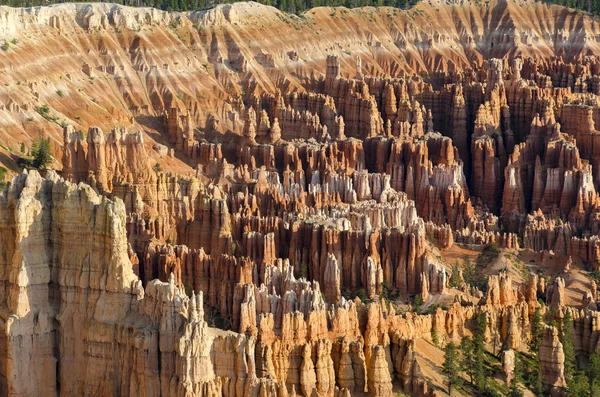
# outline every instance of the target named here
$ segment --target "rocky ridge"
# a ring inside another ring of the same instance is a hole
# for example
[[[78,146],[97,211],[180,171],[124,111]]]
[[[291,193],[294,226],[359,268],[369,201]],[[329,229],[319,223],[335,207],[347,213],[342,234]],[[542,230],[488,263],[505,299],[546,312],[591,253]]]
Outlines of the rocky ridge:
[[[0,63],[2,92],[0,98],[3,127],[2,139],[7,148],[31,141],[42,129],[55,138],[57,152],[60,145],[60,123],[64,122],[84,131],[92,125],[104,128],[142,126],[150,130],[157,127],[148,121],[174,106],[185,110],[202,129],[211,129],[215,116],[220,122],[218,131],[236,130],[230,106],[223,106],[223,101],[244,93],[256,93],[319,87],[323,82],[327,55],[337,55],[344,76],[355,76],[357,56],[365,76],[407,75],[425,72],[441,84],[444,79],[435,73],[449,73],[482,66],[486,59],[519,56],[550,60],[555,56],[570,61],[598,52],[598,20],[572,10],[534,2],[493,1],[479,4],[463,3],[423,2],[406,11],[389,8],[344,9],[320,8],[311,10],[298,17],[255,3],[220,5],[211,10],[185,13],[170,13],[149,8],[134,8],[106,3],[68,4],[22,9],[0,8],[3,22],[0,39],[9,43],[9,49],[1,54]],[[49,112],[40,114],[36,109],[48,104]],[[438,124],[438,113],[427,104]],[[458,146],[462,150],[471,142],[460,142]],[[260,25],[248,22],[261,19]],[[523,77],[530,77],[527,69]]]

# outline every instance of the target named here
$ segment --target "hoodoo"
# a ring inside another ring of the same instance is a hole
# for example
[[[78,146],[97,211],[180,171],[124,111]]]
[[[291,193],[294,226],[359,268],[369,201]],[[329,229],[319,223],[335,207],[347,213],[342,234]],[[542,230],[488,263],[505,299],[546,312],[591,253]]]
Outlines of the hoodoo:
[[[0,7],[0,396],[283,397],[534,395],[539,396],[596,395],[600,384],[598,285],[600,275],[600,18],[586,12],[534,1],[449,2],[434,0],[403,9],[388,7],[315,7],[296,15],[256,3],[222,4],[202,11],[172,11],[103,3],[69,3],[27,8]]]

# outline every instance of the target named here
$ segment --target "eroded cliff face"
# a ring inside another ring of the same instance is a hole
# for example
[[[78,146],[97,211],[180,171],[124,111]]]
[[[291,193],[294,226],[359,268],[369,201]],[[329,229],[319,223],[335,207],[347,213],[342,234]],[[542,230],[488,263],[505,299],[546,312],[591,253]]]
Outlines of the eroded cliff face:
[[[568,311],[574,321],[574,349],[582,365],[598,347],[597,285],[574,277],[584,264],[593,269],[600,260],[599,172],[600,68],[597,19],[542,3],[492,1],[487,4],[420,4],[412,9],[314,9],[297,18],[254,3],[220,6],[204,12],[173,13],[103,4],[74,4],[28,9],[0,8],[0,36],[19,38],[2,56],[0,142],[12,147],[42,131],[53,139],[54,165],[41,176],[34,170],[20,172],[0,195],[0,394],[12,396],[345,396],[355,395],[390,396],[399,391],[417,396],[433,395],[444,384],[439,378],[439,347],[472,334],[476,318],[485,318],[484,341],[489,346],[504,345],[502,370],[508,384],[513,380],[516,353],[527,350],[537,309],[547,323],[560,322]],[[561,328],[549,325],[538,331],[540,376],[546,392],[561,395],[567,385]],[[492,245],[501,250],[497,260],[477,273],[478,283],[462,275],[470,269],[455,262]],[[527,266],[511,258],[525,254],[542,259]],[[428,314],[409,304],[419,295]],[[29,155],[12,151],[11,158],[20,162]],[[557,260],[561,269],[547,275]]]
[[[201,250],[195,253],[181,247],[153,247],[153,255],[158,256],[160,275],[169,281],[150,280],[144,288],[128,255],[125,204],[118,198],[114,202],[97,194],[87,185],[69,183],[50,171],[44,179],[35,171],[19,175],[1,195],[3,300],[0,314],[3,339],[0,344],[6,354],[1,362],[0,386],[6,395],[241,396],[266,395],[342,396],[366,392],[373,396],[392,396],[393,383],[412,395],[427,395],[428,385],[420,367],[417,340],[438,338],[443,343],[464,337],[468,321],[479,313],[486,313],[487,326],[484,339],[490,343],[497,331],[513,350],[521,348],[530,339],[529,315],[539,304],[537,299],[543,288],[534,274],[521,288],[509,276],[490,277],[487,296],[479,306],[455,304],[446,310],[439,308],[432,315],[396,314],[394,307],[382,300],[367,304],[339,297],[339,268],[334,255],[328,255],[324,282],[328,286],[325,295],[332,305],[324,300],[318,281],[297,280],[287,259],[259,270],[251,268],[252,261],[239,265],[238,278],[233,288],[233,327],[241,333],[226,332],[207,326],[203,292],[187,296],[182,284],[193,283],[193,290],[205,291],[208,299],[227,299],[232,294],[222,289],[228,283],[202,276],[197,280],[183,281],[201,266],[212,274],[225,274],[223,266],[236,266],[210,263],[211,258]],[[540,363],[547,387],[564,387],[562,349],[555,328],[547,327],[540,346]],[[582,342],[578,349],[589,351],[594,345],[587,340],[597,334],[590,318],[598,312],[575,312],[577,334]],[[561,294],[564,294],[560,280],[548,290],[548,302],[556,306],[558,315],[564,311]],[[220,306],[225,314],[229,306],[221,302],[209,303]],[[377,291],[376,279],[367,291]],[[435,288],[444,288],[444,279]]]
[[[3,337],[0,343],[3,354],[0,383],[3,395],[20,396],[99,395],[146,396],[196,396],[276,394],[280,387],[275,379],[257,377],[254,362],[255,338],[225,332],[208,327],[204,319],[203,294],[187,296],[176,284],[172,274],[167,282],[153,280],[144,287],[134,272],[127,254],[125,206],[121,200],[112,201],[98,195],[88,186],[70,184],[51,171],[44,180],[36,171],[19,175],[0,197],[3,239],[1,244],[3,279],[1,324]]]
[[[1,244],[3,292],[2,313],[2,344],[3,357],[1,389],[4,395],[25,396],[34,395],[180,395],[188,389],[213,387],[206,383],[215,379],[209,365],[213,339],[203,319],[202,295],[187,297],[173,283],[151,282],[145,288],[134,273],[127,252],[125,208],[122,201],[111,201],[98,195],[89,186],[67,183],[51,171],[44,180],[36,171],[19,175],[0,197],[3,240]],[[201,366],[208,366],[206,371],[192,371]]]
[[[317,281],[296,280],[288,262],[267,266],[259,288],[253,285],[251,278],[238,280],[234,293],[235,327],[239,326],[240,334],[228,333],[206,326],[203,293],[186,295],[181,283],[181,267],[160,274],[169,274],[167,282],[152,280],[144,287],[134,272],[127,250],[125,206],[119,198],[113,201],[98,195],[87,185],[73,185],[50,171],[45,180],[35,171],[18,175],[0,197],[2,217],[3,287],[1,348],[6,354],[2,360],[0,386],[5,394],[13,396],[38,395],[206,396],[269,395],[346,395],[365,391],[374,396],[389,396],[392,392],[392,381],[397,377],[405,391],[418,395],[426,394],[428,388],[420,370],[415,348],[416,338],[431,338],[432,332],[447,340],[462,337],[465,322],[480,310],[486,310],[493,321],[502,321],[502,311],[524,304],[526,314],[527,301],[518,302],[509,278],[491,282],[490,290],[509,288],[506,293],[491,292],[483,308],[452,306],[446,313],[440,309],[433,315],[396,314],[393,307],[383,302],[366,305],[358,301],[346,301],[343,297],[332,307],[324,301]],[[155,249],[163,257],[176,259],[178,266],[184,252],[176,247],[174,251]],[[528,337],[526,327],[506,330],[518,341]],[[338,271],[335,256],[329,255],[326,274]],[[207,289],[209,298],[214,298],[210,288],[200,285],[195,290]],[[340,285],[328,277],[324,284]],[[228,294],[221,291],[218,296],[227,298]]]

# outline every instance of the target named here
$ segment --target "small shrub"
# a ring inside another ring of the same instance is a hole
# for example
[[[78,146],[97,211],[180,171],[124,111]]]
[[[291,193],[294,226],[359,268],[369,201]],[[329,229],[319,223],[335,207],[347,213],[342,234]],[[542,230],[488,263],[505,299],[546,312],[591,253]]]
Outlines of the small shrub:
[[[496,260],[500,253],[500,249],[495,244],[490,244],[485,247],[477,258],[474,265],[466,259],[463,270],[463,277],[466,283],[476,288],[485,293],[487,290],[487,278],[484,273],[484,270],[495,260]]]
[[[205,319],[210,327],[218,328],[221,329],[225,329],[225,322],[218,308],[216,307],[211,306],[205,312]]]
[[[38,107],[33,107],[36,111],[41,116],[45,119],[52,122],[57,122],[58,118],[50,115],[50,107],[47,105],[43,105]]]
[[[369,300],[365,290],[363,289],[359,289],[356,294],[356,298],[357,297],[364,303],[368,302]]]
[[[380,295],[383,299],[388,300],[389,300],[392,289],[390,283],[386,281],[385,280],[382,284],[382,288],[381,295]]]
[[[59,89],[59,90],[56,91],[56,93],[59,97],[63,97],[64,95],[63,91]]]
[[[2,48],[2,50],[6,52],[7,51],[10,49],[10,46],[8,42],[6,41],[4,41],[4,42],[1,48]]]
[[[487,278],[483,272],[474,264],[467,258],[463,263],[463,279],[469,286],[477,288],[481,291],[485,292],[487,288]]]
[[[418,314],[421,314],[421,306],[423,303],[423,299],[421,294],[417,294],[419,295],[415,295],[412,302],[412,311],[413,311]]]
[[[423,314],[434,314],[439,307],[440,306],[436,304],[432,304],[434,305],[429,306]]]

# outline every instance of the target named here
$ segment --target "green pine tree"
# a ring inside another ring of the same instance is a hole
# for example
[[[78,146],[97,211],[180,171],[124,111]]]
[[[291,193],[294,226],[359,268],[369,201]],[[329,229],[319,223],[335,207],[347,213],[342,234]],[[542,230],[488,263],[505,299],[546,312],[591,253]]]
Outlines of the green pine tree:
[[[535,311],[531,324],[531,338],[529,346],[530,351],[537,353],[539,348],[540,343],[542,338],[543,327],[543,323],[541,309],[539,306]]]
[[[45,169],[48,165],[52,163],[52,159],[50,142],[49,138],[45,139],[41,137],[34,139],[31,148],[31,155],[33,158],[31,164],[34,168],[39,169]]]
[[[594,393],[594,388],[600,388],[600,355],[594,351],[589,358],[588,364],[585,371],[589,382],[590,390],[590,395],[599,395]]]
[[[7,173],[8,170],[4,167],[0,166],[0,189],[3,189],[6,185],[6,181],[5,181]]]
[[[600,356],[597,352],[593,352],[590,356],[587,367],[585,370],[585,374],[586,374],[590,383],[590,388],[596,382],[600,379]]]
[[[573,321],[571,313],[568,309],[563,319],[560,335],[560,340],[563,346],[563,352],[565,357],[564,370],[565,380],[567,381],[567,385],[570,387],[573,382],[575,374],[577,368],[576,363],[576,358],[573,343]]]
[[[473,340],[469,337],[464,337],[461,342],[460,347],[462,358],[462,370],[466,372],[469,376],[470,383],[473,383],[474,375],[475,364],[474,353],[474,347]]]
[[[418,314],[421,314],[421,305],[423,304],[423,300],[422,295],[418,294],[414,296],[412,304],[412,311],[413,311]]]
[[[432,332],[432,341],[435,346],[438,347],[440,346],[440,342],[439,337],[435,329]]]
[[[483,392],[485,389],[487,377],[485,371],[485,344],[484,337],[487,324],[487,318],[486,313],[482,311],[477,315],[475,333],[473,341],[474,347],[474,360],[475,364],[474,369],[474,378],[476,387],[479,392]]]
[[[462,282],[460,275],[461,271],[460,270],[460,266],[458,262],[459,261],[456,261],[452,268],[452,275],[449,282],[449,286],[452,288],[458,288],[461,286]]]
[[[522,364],[520,359],[518,355],[515,355],[514,372],[514,377],[511,383],[508,395],[508,397],[523,397],[524,393],[520,385],[522,381]]]
[[[573,376],[572,381],[568,386],[567,397],[588,397],[590,388],[589,384],[588,379],[583,372],[579,372]]]
[[[533,391],[536,396],[537,397],[544,397],[545,395],[542,380],[542,376],[541,371],[539,368],[539,357],[538,359],[536,355],[536,360],[538,360],[538,375],[535,380],[534,384]]]
[[[445,349],[444,362],[442,366],[442,372],[447,379],[448,387],[448,394],[451,395],[452,391],[452,387],[460,386],[461,380],[459,375],[460,371],[460,359],[457,348],[453,341],[446,345]]]

